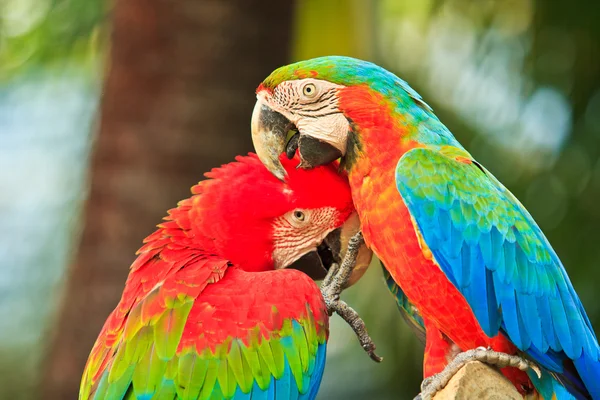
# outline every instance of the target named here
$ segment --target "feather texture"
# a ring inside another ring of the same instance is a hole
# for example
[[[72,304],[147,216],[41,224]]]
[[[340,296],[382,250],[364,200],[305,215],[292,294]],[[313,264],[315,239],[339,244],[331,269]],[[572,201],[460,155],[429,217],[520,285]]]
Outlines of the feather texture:
[[[427,327],[425,374],[439,372],[430,367],[428,360],[437,359],[436,368],[447,362],[443,357],[429,357],[428,350],[443,356],[444,350],[430,343],[430,335],[442,347],[451,342],[464,350],[479,346],[497,346],[497,350],[515,353],[518,347],[543,366],[573,393],[600,399],[600,367],[598,343],[590,323],[561,263],[537,225],[517,199],[467,153],[419,95],[404,81],[392,73],[372,63],[348,57],[328,56],[294,63],[275,70],[259,86],[258,91],[276,92],[279,83],[309,78],[325,80],[340,86],[336,91],[337,110],[350,122],[347,143],[341,165],[348,172],[354,201],[366,242],[384,263],[389,274],[387,281],[401,309],[413,326],[419,326],[409,303],[414,303],[422,314]],[[521,391],[529,390],[531,381],[525,373],[518,377],[511,372],[513,384]],[[273,108],[286,108],[285,104],[275,104]],[[550,385],[542,390],[547,395]]]
[[[574,360],[579,373],[590,390],[595,383],[586,380],[586,360],[593,360],[597,367],[600,353],[596,337],[578,297],[560,261],[541,231],[530,215],[512,194],[503,187],[492,175],[471,161],[463,162],[458,160],[472,160],[467,152],[456,147],[442,147],[438,149],[419,148],[408,151],[399,161],[396,172],[397,187],[412,215],[425,242],[434,244],[432,254],[444,272],[466,299],[483,330],[490,337],[497,335],[499,330],[503,331],[516,346],[554,373],[563,374],[562,366],[547,364],[528,350],[533,346],[537,349],[549,349],[564,358]],[[461,251],[457,256],[455,243],[442,233],[448,230],[448,214],[453,232],[463,237]],[[456,189],[443,193],[435,188],[451,185]]]
[[[93,349],[84,374],[80,399],[106,399],[121,398],[132,386],[134,399],[152,398],[160,393],[160,398],[207,399],[219,392],[219,398],[234,399],[246,399],[253,393],[257,396],[266,396],[273,384],[278,392],[294,390],[301,396],[311,392],[320,379],[324,362],[327,331],[324,309],[318,309],[315,316],[309,305],[310,297],[318,294],[318,289],[308,277],[295,270],[252,273],[232,269],[225,272],[218,284],[212,284],[195,297],[188,292],[196,291],[196,285],[189,281],[190,291],[180,292],[176,298],[166,298],[161,291],[162,285],[141,299],[120,322],[117,317],[118,309],[111,315]],[[304,305],[303,309],[292,318],[270,319],[264,318],[280,300],[281,306],[290,307],[295,303]],[[276,287],[285,289],[286,300],[275,298],[270,303],[262,304],[263,297],[252,293],[248,293],[247,284],[257,293],[269,293]],[[227,264],[215,259],[202,259],[182,268],[226,268]],[[227,308],[222,299],[246,298],[252,297],[245,307]],[[158,302],[160,306],[152,306],[157,313],[144,315],[133,310],[141,310],[148,302]],[[167,279],[178,279],[177,272]],[[230,317],[232,323],[220,323]]]
[[[181,400],[232,399],[315,399],[324,369],[328,331],[328,315],[319,288],[306,274],[292,269],[273,270],[272,220],[294,209],[328,207],[338,210],[329,221],[321,221],[322,229],[333,229],[342,224],[353,210],[347,181],[333,166],[311,171],[296,169],[299,160],[282,160],[290,172],[285,183],[273,177],[255,156],[250,155],[206,174],[210,179],[194,186],[192,197],[181,202],[146,240],[131,268],[121,300],[106,322],[91,352],[83,374],[79,398],[83,400],[150,399]],[[331,190],[328,196],[320,197],[322,190]]]

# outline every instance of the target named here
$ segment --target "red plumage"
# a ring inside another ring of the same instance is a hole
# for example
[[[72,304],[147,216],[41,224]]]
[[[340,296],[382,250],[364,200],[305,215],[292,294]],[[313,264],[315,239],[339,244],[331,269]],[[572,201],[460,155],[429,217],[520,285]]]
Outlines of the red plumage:
[[[191,350],[200,355],[206,350],[215,351],[218,346],[233,338],[250,347],[258,329],[263,340],[269,340],[271,334],[281,330],[285,321],[310,321],[315,330],[311,335],[322,337],[327,335],[328,315],[318,287],[307,275],[295,270],[274,271],[274,220],[296,209],[335,209],[331,219],[320,228],[322,236],[342,224],[354,210],[347,178],[337,172],[337,166],[327,166],[308,171],[296,168],[300,160],[281,157],[288,174],[284,183],[278,180],[262,164],[254,153],[206,173],[207,179],[192,188],[193,196],[180,202],[151,235],[146,238],[132,266],[121,300],[106,322],[90,355],[82,383],[83,399],[95,391],[107,368],[117,377],[136,361],[138,352],[143,355],[147,345],[146,330],[153,331],[152,345],[160,359],[170,359]],[[118,366],[125,359],[124,367]]]
[[[424,376],[428,377],[442,371],[455,354],[454,342],[463,351],[481,346],[490,347],[497,351],[513,354],[517,352],[515,347],[502,333],[491,339],[482,330],[465,298],[451,282],[435,262],[431,253],[416,234],[412,217],[396,187],[395,171],[399,158],[408,151],[424,145],[411,139],[407,134],[410,128],[402,119],[402,114],[393,113],[390,104],[378,93],[371,90],[364,84],[347,88],[340,92],[340,107],[355,124],[360,127],[362,152],[371,156],[357,158],[349,171],[350,184],[354,191],[354,202],[361,219],[362,229],[366,243],[382,261],[396,282],[410,300],[420,311],[427,327],[427,343],[424,360]],[[526,373],[513,368],[504,368],[503,372],[521,392],[533,386]]]

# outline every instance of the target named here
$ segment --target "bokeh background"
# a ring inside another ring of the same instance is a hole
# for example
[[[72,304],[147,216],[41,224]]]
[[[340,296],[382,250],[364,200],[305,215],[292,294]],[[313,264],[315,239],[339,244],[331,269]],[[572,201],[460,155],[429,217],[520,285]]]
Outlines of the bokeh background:
[[[460,141],[523,201],[548,236],[568,270],[596,329],[600,328],[600,59],[600,4],[595,0],[377,0],[267,0],[2,0],[0,8],[0,399],[75,399],[83,365],[103,321],[117,301],[136,248],[162,216],[210,169],[251,150],[249,123],[256,85],[273,69],[294,60],[329,54],[350,55],[378,62],[407,80],[432,106]],[[334,317],[326,372],[319,399],[410,399],[418,392],[423,349],[401,320],[382,281],[379,265],[373,265],[364,280],[343,295],[364,317],[385,361],[377,366],[362,352],[349,328]]]

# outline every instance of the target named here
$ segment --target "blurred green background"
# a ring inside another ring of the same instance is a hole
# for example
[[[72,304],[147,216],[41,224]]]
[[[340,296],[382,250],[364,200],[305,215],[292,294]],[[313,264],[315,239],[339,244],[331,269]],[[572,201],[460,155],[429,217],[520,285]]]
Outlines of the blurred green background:
[[[0,399],[76,399],[81,370],[99,329],[121,293],[128,268],[143,237],[207,170],[251,149],[249,122],[256,85],[273,69],[290,61],[328,54],[349,55],[371,60],[397,73],[419,91],[459,140],[522,200],[547,235],[567,269],[595,327],[600,327],[598,292],[600,245],[600,8],[596,0],[555,1],[537,0],[348,0],[248,1],[152,0],[3,0],[0,4],[0,294]],[[326,371],[319,399],[410,399],[418,392],[423,349],[401,320],[382,280],[380,268],[375,263],[364,279],[343,296],[362,314],[384,360],[380,366],[368,360],[349,329],[335,317],[333,321]]]

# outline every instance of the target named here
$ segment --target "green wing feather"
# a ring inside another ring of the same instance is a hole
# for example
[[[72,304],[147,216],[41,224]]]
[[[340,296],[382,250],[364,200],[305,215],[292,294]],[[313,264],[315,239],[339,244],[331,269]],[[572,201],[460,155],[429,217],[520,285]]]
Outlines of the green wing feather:
[[[575,361],[580,374],[588,368],[597,369],[599,350],[597,340],[585,311],[558,257],[533,219],[517,199],[486,170],[474,161],[467,151],[451,146],[443,146],[436,148],[416,148],[405,153],[398,162],[396,173],[397,187],[435,259],[448,278],[465,297],[486,334],[493,337],[501,328],[518,348],[551,370],[562,370],[561,358],[567,357]]]
[[[92,351],[82,379],[80,399],[170,399],[191,400],[221,398],[228,399],[266,399],[273,395],[283,398],[294,395],[300,399],[313,399],[323,373],[327,330],[326,321],[317,320],[307,303],[300,319],[281,319],[279,328],[267,330],[264,324],[256,324],[254,328],[239,330],[235,320],[210,325],[216,304],[214,299],[221,300],[224,296],[205,297],[202,292],[209,282],[217,282],[223,277],[233,276],[234,272],[223,272],[228,265],[221,260],[199,259],[185,265],[186,275],[202,279],[189,281],[176,272],[133,304],[128,312],[121,305],[111,314]],[[217,343],[207,341],[213,329],[231,329],[236,332]],[[277,309],[267,304],[273,316],[279,315]],[[127,298],[132,292],[126,291],[121,303],[128,303]],[[238,295],[249,294],[241,286]],[[239,312],[246,315],[252,312],[250,308]],[[289,271],[274,271],[270,273],[284,274]]]

